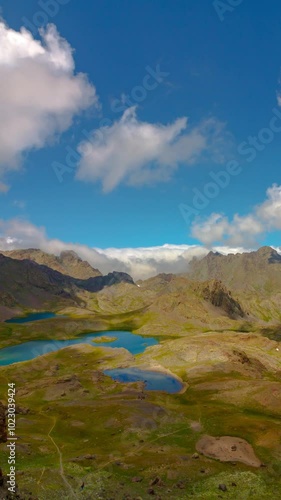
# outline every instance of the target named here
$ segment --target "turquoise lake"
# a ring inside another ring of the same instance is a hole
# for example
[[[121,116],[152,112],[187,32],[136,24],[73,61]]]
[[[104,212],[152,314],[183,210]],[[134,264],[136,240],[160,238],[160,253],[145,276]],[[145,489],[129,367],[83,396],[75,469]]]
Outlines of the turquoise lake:
[[[73,339],[61,340],[36,340],[5,348],[0,350],[0,366],[5,366],[33,359],[48,353],[57,351],[68,346],[80,344],[89,344],[96,347],[102,346],[116,348],[124,348],[134,355],[143,353],[148,346],[158,345],[158,340],[152,337],[143,337],[127,331],[104,331],[100,332],[90,333]],[[164,391],[168,393],[175,393],[180,391],[182,387],[182,383],[175,378],[164,373],[138,369],[134,368],[106,370],[103,372],[113,379],[124,383],[129,382],[144,381],[146,390],[153,390]],[[5,322],[19,324],[43,320],[58,317],[55,313],[44,312],[42,313],[35,313],[22,317],[17,317],[11,319]],[[114,337],[117,339],[109,343],[105,342],[94,343],[93,339],[102,337],[104,336]]]
[[[142,353],[146,348],[146,347],[158,344],[157,340],[153,338],[146,338],[124,331],[104,331],[102,332],[91,333],[73,339],[61,340],[40,340],[32,341],[17,345],[5,348],[0,350],[0,366],[13,364],[14,363],[30,360],[47,353],[54,352],[68,346],[87,343],[95,347],[101,346],[118,348],[122,347],[126,349],[134,355]],[[117,337],[117,339],[112,342],[100,342],[96,344],[91,340],[103,336]]]

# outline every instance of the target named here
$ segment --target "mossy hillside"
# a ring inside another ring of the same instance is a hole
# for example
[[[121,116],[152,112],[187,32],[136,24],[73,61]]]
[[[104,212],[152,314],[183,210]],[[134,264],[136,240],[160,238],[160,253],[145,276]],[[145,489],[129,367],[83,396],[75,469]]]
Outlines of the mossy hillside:
[[[126,493],[148,498],[147,490],[150,481],[158,474],[166,486],[155,488],[162,498],[185,498],[193,492],[199,499],[201,494],[218,494],[218,484],[236,478],[236,498],[242,498],[247,490],[246,472],[263,488],[250,497],[258,499],[261,491],[270,496],[275,488],[279,487],[277,439],[270,439],[260,442],[263,427],[266,436],[270,429],[275,433],[279,432],[279,422],[266,415],[251,413],[239,405],[215,400],[216,389],[203,390],[199,383],[217,383],[217,376],[205,375],[190,386],[184,394],[172,395],[155,392],[147,392],[142,400],[142,384],[119,384],[102,375],[102,370],[132,363],[132,356],[124,350],[87,346],[67,348],[45,356],[42,366],[42,358],[18,365],[0,368],[1,394],[5,394],[7,379],[16,381],[18,405],[30,409],[28,414],[21,414],[17,416],[19,442],[24,447],[18,451],[18,468],[25,473],[17,477],[22,488],[27,488],[40,498],[58,498],[69,494],[59,472],[58,453],[48,434],[52,429],[51,436],[62,453],[64,469],[67,479],[79,497],[86,498],[92,495],[102,498],[123,498]],[[224,464],[201,456],[196,460],[191,458],[197,441],[204,432],[213,435],[238,435],[250,441],[262,461],[266,462],[268,468],[255,470],[242,464]],[[143,480],[139,483],[131,482],[134,476],[141,476]],[[193,422],[199,422],[199,432],[192,427]],[[82,481],[86,482],[84,492],[79,492]],[[183,480],[184,490],[177,487],[178,482]]]
[[[194,366],[209,364],[215,367],[220,362],[220,371],[231,370],[234,365],[242,370],[245,370],[247,374],[252,371],[261,375],[263,371],[268,372],[279,372],[281,368],[281,356],[278,342],[269,339],[257,332],[211,331],[206,332],[189,333],[176,339],[164,341],[158,346],[149,347],[138,359],[142,363],[163,362],[165,367],[169,368],[173,367],[174,372],[186,368],[188,372]]]
[[[95,337],[92,341],[97,344],[102,343],[110,343],[115,341],[116,339],[117,341],[117,337],[107,336],[101,336],[103,337],[96,338]]]

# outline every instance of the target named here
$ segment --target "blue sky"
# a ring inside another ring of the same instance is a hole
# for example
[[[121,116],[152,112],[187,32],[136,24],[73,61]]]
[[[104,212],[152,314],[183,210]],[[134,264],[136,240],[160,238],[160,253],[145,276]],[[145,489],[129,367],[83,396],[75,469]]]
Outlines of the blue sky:
[[[98,102],[88,106],[80,103],[71,118],[72,124],[53,134],[46,135],[40,147],[26,146],[21,151],[16,170],[4,162],[0,180],[10,189],[0,195],[1,219],[7,223],[12,219],[45,228],[49,238],[101,248],[146,247],[166,244],[224,244],[251,247],[256,243],[279,245],[279,226],[264,216],[266,192],[273,184],[280,185],[280,160],[281,132],[276,132],[251,163],[237,151],[239,144],[268,127],[273,116],[273,108],[279,109],[277,101],[281,63],[280,2],[273,0],[265,6],[244,1],[231,11],[226,10],[222,22],[211,0],[148,1],[110,0],[96,2],[71,0],[62,5],[55,1],[56,16],[41,15],[44,3],[31,0],[2,0],[2,15],[9,28],[18,31],[24,24],[34,29],[33,38],[42,40],[35,25],[39,19],[55,24],[59,33],[72,46],[75,65],[73,76],[80,72],[87,74],[88,80],[95,88]],[[120,122],[125,108],[131,108],[130,126],[135,124],[137,134],[141,123],[146,125],[143,133],[155,132],[155,140],[181,118],[188,117],[188,127],[176,132],[168,145],[161,139],[161,152],[154,152],[157,159],[152,161],[144,141],[132,146],[129,154],[123,135],[122,151],[118,150]],[[100,130],[103,118],[108,120],[110,131],[105,133],[106,147],[115,149],[106,162],[96,159],[97,146],[80,165],[65,173],[61,183],[54,172],[54,161],[65,165],[67,146],[75,151],[85,139],[84,131]],[[228,162],[237,159],[241,172],[231,178],[227,187],[218,191],[193,218],[184,220],[178,205],[193,207],[194,188],[203,193],[211,172],[225,171]],[[158,65],[167,76],[137,102],[133,96],[139,94],[135,87],[143,87],[144,78]],[[197,140],[205,139],[208,144],[202,147],[192,144],[192,159],[178,142],[183,135],[198,134]],[[112,103],[123,94],[128,94],[130,101],[116,111]],[[131,178],[117,174],[127,160],[128,171],[138,173]],[[248,239],[247,223],[252,228],[254,224],[261,224]],[[270,202],[279,205],[277,189]],[[239,221],[232,220],[237,212],[242,219],[243,229]],[[173,158],[172,165],[165,161],[170,154]],[[141,167],[136,163],[138,154],[142,159]],[[150,172],[156,169],[156,179]],[[263,205],[262,209],[255,209],[255,205]],[[30,72],[30,79],[34,82],[34,75]],[[106,181],[113,187],[105,188]],[[271,229],[269,234],[266,230],[267,224]]]

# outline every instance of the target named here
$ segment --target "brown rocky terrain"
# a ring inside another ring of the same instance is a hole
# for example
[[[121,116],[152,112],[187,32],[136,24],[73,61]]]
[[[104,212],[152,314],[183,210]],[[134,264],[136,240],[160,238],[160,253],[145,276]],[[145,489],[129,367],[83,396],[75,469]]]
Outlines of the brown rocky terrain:
[[[218,253],[211,252],[202,259],[193,259],[189,266],[186,275],[191,279],[198,281],[216,280],[221,281],[239,302],[243,310],[247,312],[252,321],[261,321],[267,323],[281,324],[281,257],[275,250],[270,247],[263,247],[258,250],[253,252],[231,255],[222,255]]]
[[[204,304],[209,304],[217,308],[217,314],[224,312],[230,317],[244,317],[244,313],[238,301],[234,299],[222,282],[217,280],[213,280],[202,283],[189,279],[187,276],[183,277],[171,274],[161,274],[155,277],[139,283],[142,294],[145,293],[150,299],[154,305],[166,311],[175,312],[180,316],[189,317],[190,314],[197,317],[196,310],[196,302],[198,307]]]
[[[83,280],[64,275],[46,266],[38,264],[30,260],[17,260],[0,254],[0,305],[2,314],[7,310],[24,308],[41,309],[45,307],[56,308],[70,306],[82,306],[85,304],[80,295],[83,291],[96,292],[102,289],[122,282],[126,282],[134,285],[133,279],[125,273],[112,272],[105,276],[97,276]]]
[[[187,271],[187,275],[191,278],[196,280],[203,281],[215,279],[220,280],[228,287],[232,290],[249,290],[253,292],[262,291],[280,290],[281,286],[281,256],[272,247],[261,247],[259,250],[247,253],[223,255],[218,253],[210,252],[208,255],[201,259],[194,258],[191,262]]]
[[[21,260],[30,260],[38,264],[46,266],[54,270],[71,277],[84,280],[103,275],[99,270],[92,267],[87,261],[83,261],[74,251],[64,251],[58,256],[44,252],[38,249],[23,249],[24,250],[1,251],[2,254],[14,259]]]
[[[196,447],[197,451],[208,457],[217,459],[223,462],[240,462],[253,467],[261,467],[261,461],[257,458],[251,445],[245,440],[240,438],[229,436],[214,437],[205,435],[197,442]]]
[[[230,291],[225,287],[221,281],[215,280],[210,281],[212,282],[207,282],[206,287],[203,288],[202,294],[205,300],[210,301],[213,306],[222,308],[230,317],[235,318],[240,317],[244,317],[245,314],[241,306],[238,301],[233,298]]]
[[[162,274],[138,283],[139,287],[129,288],[120,286],[113,289],[110,285],[126,283],[132,284],[133,280],[124,273],[113,272],[104,277],[86,262],[82,261],[74,252],[64,252],[58,257],[34,249],[5,252],[16,262],[25,263],[23,269],[29,268],[27,283],[34,286],[34,275],[30,283],[30,278],[34,273],[32,264],[41,264],[41,272],[38,267],[35,273],[42,284],[38,294],[33,293],[33,299],[29,298],[32,287],[22,294],[12,292],[8,285],[2,291],[0,285],[1,307],[11,308],[20,305],[31,305],[35,308],[50,299],[49,294],[59,297],[59,301],[72,300],[68,305],[79,305],[76,299],[77,289],[92,293],[101,291],[106,287],[105,292],[94,298],[82,298],[88,302],[98,305],[97,309],[105,313],[128,312],[146,307],[154,314],[166,315],[177,322],[192,320],[195,325],[202,326],[209,322],[209,318],[224,316],[234,320],[245,318],[248,322],[279,323],[281,319],[281,258],[277,252],[269,247],[262,247],[256,252],[225,256],[211,252],[201,260],[193,259],[186,275]],[[11,275],[20,274],[20,269],[16,263],[17,269]],[[42,268],[49,277],[42,277]],[[225,322],[221,319],[223,328]],[[45,286],[45,282],[52,286]]]
[[[69,303],[73,304],[77,303],[74,288],[71,282],[67,280],[65,276],[45,266],[41,266],[28,260],[21,261],[10,258],[0,254],[0,292],[5,301],[0,303],[7,306],[7,295],[9,299],[8,302],[10,308],[25,307],[39,308],[44,304],[55,300],[59,303],[65,304]]]
[[[237,298],[232,296],[222,282],[215,280],[202,283],[192,280],[186,276],[182,277],[170,274],[162,274],[141,282],[135,287],[133,279],[125,273],[112,272],[105,276],[97,276],[86,279],[80,279],[71,277],[27,259],[17,260],[15,256],[11,258],[0,254],[0,314],[4,319],[12,315],[11,310],[18,310],[22,308],[43,309],[82,308],[86,308],[90,311],[106,314],[122,314],[134,311],[146,311],[153,325],[153,317],[161,325],[162,320],[168,323],[172,321],[175,325],[181,323],[182,327],[186,328],[188,322],[197,327],[203,326],[207,323],[228,325],[230,320],[241,319],[246,315]],[[23,251],[22,257],[27,254]]]

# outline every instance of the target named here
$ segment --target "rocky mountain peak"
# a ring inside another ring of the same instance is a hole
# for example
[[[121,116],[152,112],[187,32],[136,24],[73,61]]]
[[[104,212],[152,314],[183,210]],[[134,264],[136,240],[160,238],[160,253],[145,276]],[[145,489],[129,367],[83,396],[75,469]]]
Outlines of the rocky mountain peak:
[[[102,276],[101,272],[90,265],[87,261],[83,261],[74,251],[68,250],[61,252],[60,256],[50,254],[38,249],[25,249],[23,250],[16,250],[3,252],[3,254],[13,259],[20,260],[29,260],[41,265],[46,266],[62,274],[70,276],[79,279],[88,279],[93,277]]]
[[[66,250],[61,252],[59,257],[62,262],[69,261],[74,261],[83,262],[82,260],[75,251],[71,250]]]
[[[261,258],[270,260],[271,259],[277,260],[281,260],[281,257],[276,250],[269,246],[264,246],[260,248],[255,252],[258,257]]]

